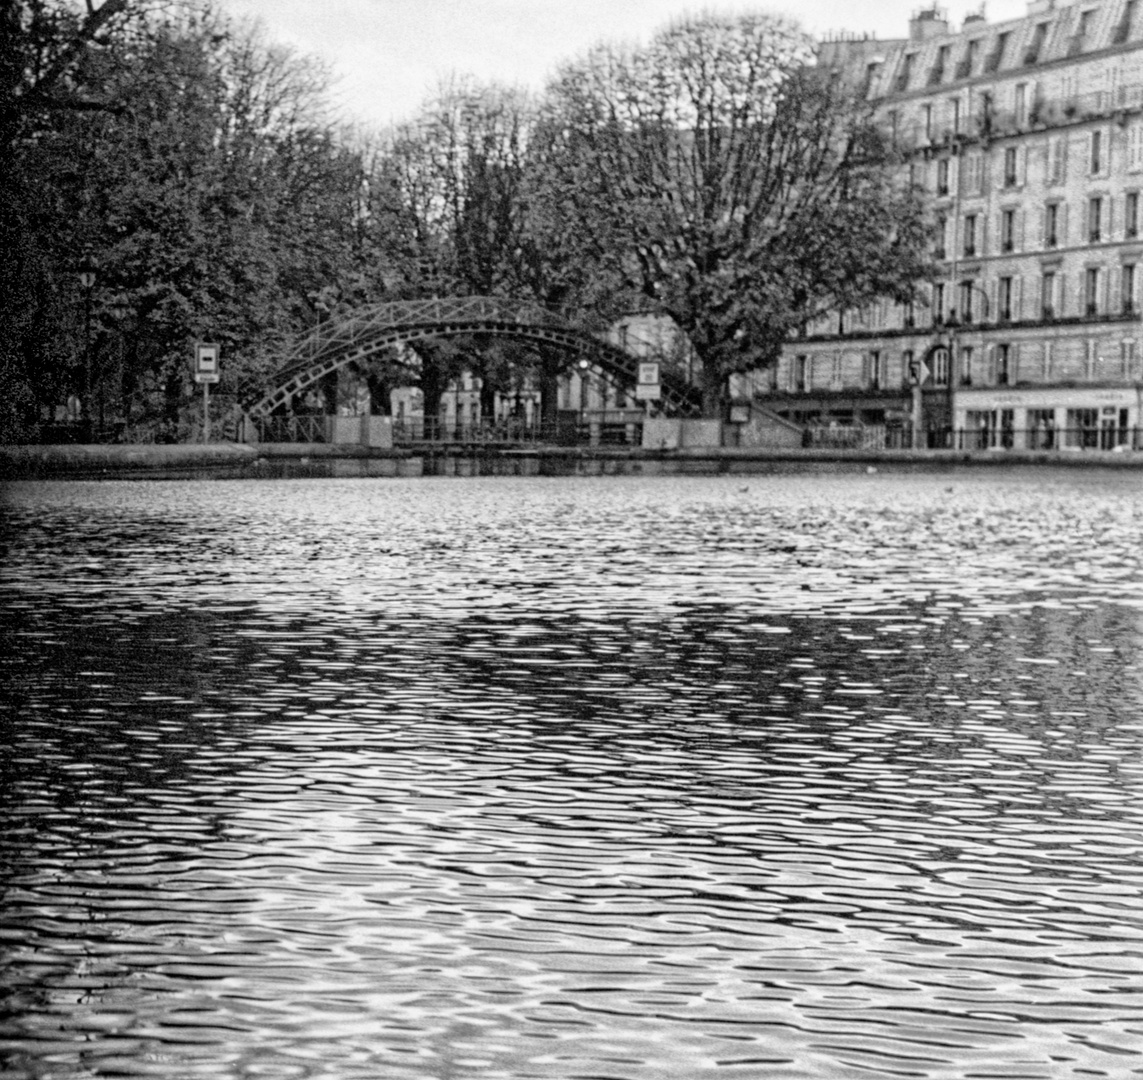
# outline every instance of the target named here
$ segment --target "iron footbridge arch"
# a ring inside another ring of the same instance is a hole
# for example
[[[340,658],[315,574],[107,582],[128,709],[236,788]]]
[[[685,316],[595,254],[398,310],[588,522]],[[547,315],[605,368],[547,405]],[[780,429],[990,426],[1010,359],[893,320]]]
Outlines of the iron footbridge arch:
[[[582,357],[621,387],[635,387],[640,359],[601,337],[583,330],[536,303],[478,296],[423,299],[391,302],[365,307],[345,318],[323,324],[297,342],[290,351],[283,366],[274,374],[272,389],[246,398],[246,412],[253,419],[265,418],[329,374],[355,361],[363,361],[393,345],[425,339],[477,334],[509,337],[552,346]],[[669,371],[661,371],[662,409],[671,415],[690,415],[698,412],[702,396],[683,378]]]

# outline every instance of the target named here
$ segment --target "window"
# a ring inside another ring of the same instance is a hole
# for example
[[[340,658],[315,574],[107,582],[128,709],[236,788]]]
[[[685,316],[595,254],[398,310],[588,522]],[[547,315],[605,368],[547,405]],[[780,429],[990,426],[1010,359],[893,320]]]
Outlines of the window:
[[[867,363],[868,388],[872,390],[878,390],[881,388],[882,376],[882,360],[880,351],[873,350],[868,354]]]
[[[967,214],[964,219],[963,242],[963,254],[967,257],[971,257],[977,254],[977,214]]]
[[[943,158],[937,161],[936,178],[936,194],[939,196],[948,196],[950,188],[950,159]]]
[[[1121,309],[1123,314],[1132,315],[1135,311],[1135,301],[1134,303],[1136,269],[1134,264],[1124,264],[1121,269]]]
[[[1121,44],[1126,42],[1130,39],[1134,18],[1136,0],[1126,0],[1122,16],[1113,36],[1113,44]]]
[[[982,153],[977,152],[968,154],[963,158],[964,180],[962,190],[968,194],[982,194],[983,190],[984,164],[984,157]]]
[[[1127,379],[1131,379],[1135,377],[1136,364],[1136,341],[1131,339],[1127,339],[1122,341],[1120,345],[1121,361],[1121,373],[1123,378]]]
[[[1046,38],[1049,27],[1049,23],[1041,23],[1036,25],[1031,43],[1025,52],[1023,59],[1025,66],[1037,63]]]
[[[984,71],[988,73],[996,70],[1002,65],[1007,47],[1010,37],[1010,32],[1005,32],[997,35],[995,46],[992,51],[985,60]]]
[[[932,357],[933,364],[932,375],[934,384],[938,386],[949,386],[950,370],[950,356],[949,349],[943,346],[933,350]]]
[[[1004,151],[1004,177],[1003,182],[1005,188],[1011,188],[1016,186],[1018,182],[1018,151],[1016,147],[1007,147]]]
[[[1102,132],[1097,130],[1091,133],[1090,142],[1090,173],[1097,176],[1102,170]]]
[[[1067,164],[1067,136],[1061,136],[1051,140],[1049,146],[1048,183],[1058,184],[1066,182]]]
[[[972,346],[963,346],[960,351],[959,363],[960,381],[962,385],[972,385],[972,380],[974,350]]]
[[[937,57],[929,75],[929,84],[934,85],[940,83],[944,78],[947,69],[950,51],[950,45],[943,45],[938,48]]]
[[[1045,216],[1044,247],[1053,248],[1058,246],[1060,238],[1060,203],[1050,203],[1046,205]]]
[[[1001,212],[1000,228],[1001,236],[1001,252],[1012,252],[1015,248],[1016,210],[1012,209],[1006,209]]]
[[[1125,211],[1124,232],[1125,238],[1129,239],[1137,237],[1139,220],[1139,193],[1135,191],[1126,192],[1125,201]]]
[[[1055,271],[1044,271],[1041,281],[1041,307],[1043,319],[1047,320],[1054,319],[1056,310],[1055,301],[1057,284]]]
[[[805,354],[800,354],[795,357],[794,369],[793,388],[795,392],[805,392],[808,384],[808,358]]]
[[[953,134],[959,134],[961,127],[961,104],[959,98],[954,98],[949,100],[950,120],[950,127]]]
[[[914,360],[914,354],[913,350],[903,350],[902,355],[902,382],[905,387],[911,385]]]
[[[1084,283],[1084,313],[1090,316],[1098,314],[1099,308],[1099,296],[1100,274],[1099,268],[1090,267],[1085,270]]]
[[[1014,116],[1017,126],[1024,127],[1027,121],[1027,85],[1022,83],[1017,85],[1014,90]]]
[[[1126,166],[1129,171],[1136,172],[1143,169],[1143,122],[1137,121],[1130,124],[1126,131]]]
[[[938,282],[933,285],[932,298],[932,308],[933,320],[935,324],[943,323],[945,319],[945,284],[942,282]]]
[[[947,256],[947,227],[948,223],[946,215],[937,215],[936,224],[936,242],[934,250],[934,257],[939,260],[944,260]]]
[[[959,318],[964,323],[972,323],[974,315],[973,306],[973,298],[975,287],[974,283],[970,281],[962,281],[959,286]]]
[[[1094,196],[1089,199],[1088,208],[1088,230],[1090,243],[1100,242],[1102,237],[1102,197]]]
[[[1011,355],[1011,346],[1006,343],[996,345],[996,385],[1006,386],[1012,384]]]
[[[958,71],[958,77],[963,78],[971,76],[974,73],[979,53],[980,39],[967,41],[965,55],[961,67]]]
[[[931,142],[933,138],[933,108],[931,104],[926,104],[922,106],[922,118],[924,130],[925,140]]]
[[[1011,321],[1013,316],[1013,302],[1014,296],[1013,283],[1014,279],[1010,276],[999,277],[998,288],[998,319],[1005,322]]]
[[[908,89],[911,79],[913,66],[915,61],[915,54],[906,54],[903,58],[901,69],[897,77],[895,89],[900,92]]]

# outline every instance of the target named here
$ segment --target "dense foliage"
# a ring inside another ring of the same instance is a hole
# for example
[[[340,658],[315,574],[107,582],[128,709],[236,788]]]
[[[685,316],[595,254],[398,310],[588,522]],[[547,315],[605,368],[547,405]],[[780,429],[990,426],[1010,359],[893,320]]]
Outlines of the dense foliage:
[[[792,326],[826,307],[904,293],[920,272],[921,216],[911,194],[893,184],[891,153],[843,83],[814,67],[808,42],[791,25],[768,18],[697,18],[672,25],[642,50],[599,49],[561,70],[544,99],[460,80],[442,88],[412,121],[371,137],[346,130],[328,111],[324,70],[194,0],[0,0],[0,305],[0,440],[41,438],[69,400],[85,421],[114,416],[119,438],[185,438],[194,390],[188,362],[195,339],[223,345],[224,395],[265,380],[288,340],[320,321],[371,301],[436,293],[520,296],[554,306],[596,329],[636,303],[649,303],[678,323],[698,353],[711,411],[728,371],[770,363]],[[363,374],[382,410],[392,385],[417,380],[431,410],[442,389],[463,367],[480,375],[487,396],[535,378],[552,389],[557,360],[505,342],[460,341],[372,363]],[[94,267],[94,284],[85,288],[78,270]]]

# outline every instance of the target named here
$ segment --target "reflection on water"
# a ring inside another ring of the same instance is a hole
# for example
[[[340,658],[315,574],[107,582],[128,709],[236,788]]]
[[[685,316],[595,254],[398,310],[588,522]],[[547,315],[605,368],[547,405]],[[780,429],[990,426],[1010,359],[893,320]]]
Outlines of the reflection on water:
[[[0,849],[4,1077],[558,1078],[1119,1077],[1143,1075],[1143,899],[1140,482],[1120,476],[996,473],[940,476],[358,481],[11,486],[3,514],[3,828]]]

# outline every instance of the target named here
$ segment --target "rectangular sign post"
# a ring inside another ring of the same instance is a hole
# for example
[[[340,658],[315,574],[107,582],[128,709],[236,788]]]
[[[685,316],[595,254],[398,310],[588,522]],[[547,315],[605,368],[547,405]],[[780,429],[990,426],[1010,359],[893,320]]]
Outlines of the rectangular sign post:
[[[657,401],[661,396],[659,362],[650,361],[638,363],[638,379],[635,391],[635,397],[637,401]]]
[[[195,364],[194,373],[195,381],[203,385],[203,411],[204,415],[203,442],[207,444],[210,440],[209,392],[209,385],[220,381],[219,361],[220,349],[218,344],[199,342],[195,344]]]

